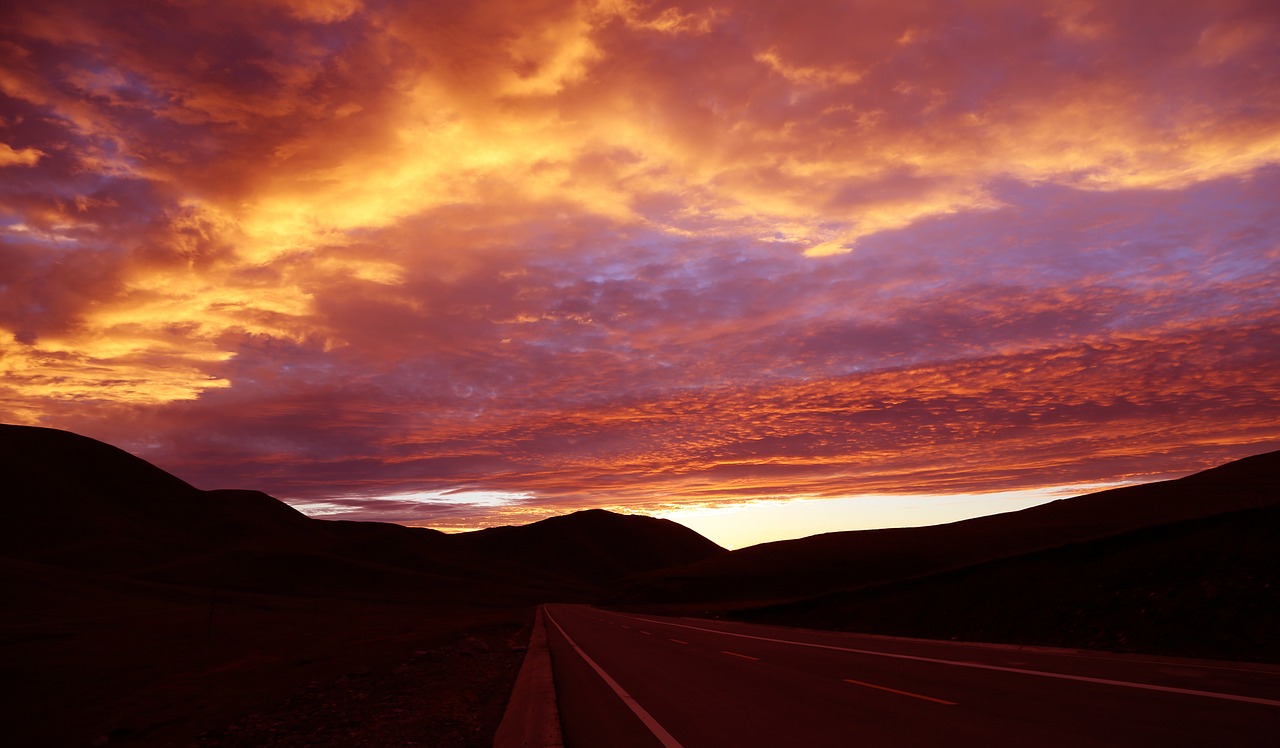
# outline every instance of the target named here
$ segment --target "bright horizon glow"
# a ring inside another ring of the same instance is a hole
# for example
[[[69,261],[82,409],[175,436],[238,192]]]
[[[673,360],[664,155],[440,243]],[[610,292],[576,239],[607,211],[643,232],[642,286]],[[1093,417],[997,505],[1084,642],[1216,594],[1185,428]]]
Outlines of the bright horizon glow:
[[[741,505],[703,508],[680,508],[652,515],[683,524],[732,551],[761,543],[801,538],[831,532],[931,526],[1026,509],[1053,501],[1105,490],[1129,484],[1091,484],[977,494],[931,495],[876,495],[835,498],[752,502]]]
[[[598,507],[625,514],[635,513],[672,520],[696,531],[727,549],[734,550],[762,543],[801,538],[831,532],[929,526],[1021,510],[1049,502],[1136,484],[1133,482],[1070,485],[1021,490],[958,494],[887,494],[821,498],[763,499],[723,505],[687,506],[637,512],[625,506]],[[454,492],[420,492],[377,497],[377,501],[434,504],[453,497],[469,510],[461,512],[462,520],[443,519],[441,524],[413,523],[452,534],[499,526],[528,524],[556,515],[528,507],[529,495],[458,491]],[[339,500],[335,502],[292,502],[294,508],[315,518],[361,519]],[[352,497],[351,501],[366,504],[370,497]],[[473,520],[477,515],[487,518],[479,523]]]
[[[1141,4],[1054,0],[969,0],[776,3],[772,0],[463,0],[446,3],[304,0],[222,3],[52,0],[14,5],[0,31],[0,421],[68,429],[127,449],[201,488],[251,487],[326,516],[456,529],[515,523],[592,507],[687,518],[715,539],[733,544],[836,527],[934,523],[1031,501],[1048,487],[1146,482],[1280,448],[1280,103],[1280,6],[1272,0],[1167,0],[1153,17]]]

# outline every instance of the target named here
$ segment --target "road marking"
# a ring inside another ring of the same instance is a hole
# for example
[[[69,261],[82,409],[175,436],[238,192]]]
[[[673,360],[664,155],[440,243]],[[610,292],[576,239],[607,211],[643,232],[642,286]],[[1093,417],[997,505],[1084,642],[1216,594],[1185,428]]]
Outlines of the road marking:
[[[807,642],[792,641],[732,632],[650,619],[636,618],[653,623],[754,640],[839,651],[898,659],[1004,672],[1130,688],[1163,692],[1280,707],[1279,700],[1183,688],[1042,671],[895,653],[891,653]]]
[[[681,744],[672,736],[610,676],[575,643],[552,616],[549,610],[544,607],[543,612],[545,616],[559,631],[566,641],[608,685],[654,735],[665,748],[684,748]]]
[[[891,688],[884,686],[869,683],[845,678],[845,682],[902,695],[933,702],[946,705],[956,705],[956,702],[949,701],[906,691]]]
[[[931,644],[942,643],[965,647],[1047,654],[1059,657],[1100,661],[1170,665],[1188,664],[1200,668],[1237,672],[1259,673],[1273,676],[1277,671],[1264,664],[1259,667],[1248,667],[1246,662],[1238,666],[1230,666],[1217,662],[1186,658],[1145,658],[1130,654],[1119,655],[1097,651],[1033,645],[1003,644],[987,642],[957,641],[945,641],[913,637],[897,636],[860,632],[856,635],[862,638]]]
[[[644,635],[653,636],[651,635],[654,635],[647,631],[641,630],[640,633]]]
[[[670,638],[669,641],[679,644],[686,645],[689,643],[686,641],[680,640],[678,639]]]
[[[733,656],[753,661],[758,661],[761,659],[759,658],[748,655],[730,651],[722,650],[722,653]]]

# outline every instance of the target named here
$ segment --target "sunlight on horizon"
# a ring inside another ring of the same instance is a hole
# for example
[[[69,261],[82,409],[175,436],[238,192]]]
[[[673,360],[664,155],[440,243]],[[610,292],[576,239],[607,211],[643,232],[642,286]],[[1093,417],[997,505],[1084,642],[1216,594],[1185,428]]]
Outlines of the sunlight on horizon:
[[[779,499],[716,507],[699,507],[656,512],[651,515],[674,521],[698,532],[724,547],[733,550],[768,542],[794,539],[832,532],[929,526],[1021,510],[1058,500],[1133,484],[1129,483],[1093,483],[1025,490],[945,495],[927,494],[885,494],[830,498]]]

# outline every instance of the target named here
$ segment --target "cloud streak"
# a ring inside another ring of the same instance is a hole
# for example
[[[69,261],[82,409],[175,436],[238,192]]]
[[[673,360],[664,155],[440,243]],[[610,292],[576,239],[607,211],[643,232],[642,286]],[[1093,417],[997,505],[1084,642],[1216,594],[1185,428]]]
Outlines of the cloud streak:
[[[0,400],[6,420],[76,429],[126,446],[203,486],[241,484],[371,517],[473,524],[510,512],[547,513],[584,505],[637,507],[895,492],[964,492],[1131,479],[1182,472],[1280,444],[1278,372],[1280,108],[1273,85],[1280,18],[1270,3],[1168,3],[1155,21],[1139,4],[1070,2],[805,4],[500,1],[441,4],[283,1],[208,5],[53,2],[15,11],[0,42]],[[453,492],[506,492],[507,508],[469,502]]]

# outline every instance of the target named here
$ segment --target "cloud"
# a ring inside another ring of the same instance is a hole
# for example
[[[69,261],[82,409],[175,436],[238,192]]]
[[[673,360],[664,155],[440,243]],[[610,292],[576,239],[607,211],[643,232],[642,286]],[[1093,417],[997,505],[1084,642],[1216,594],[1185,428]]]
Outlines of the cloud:
[[[1277,16],[1270,3],[1165,3],[1158,19],[1135,3],[813,3],[473,2],[281,2],[207,5],[56,2],[16,10],[0,45],[0,357],[0,406],[11,420],[67,427],[128,444],[202,485],[231,480],[309,502],[420,491],[502,491],[525,497],[505,507],[472,507],[472,518],[579,505],[639,505],[911,489],[961,490],[1109,479],[1143,471],[1142,454],[1163,453],[1161,465],[1203,464],[1279,438],[1266,421],[1278,389],[1266,351],[1276,324],[1280,108],[1272,92]],[[449,514],[440,501],[385,505],[397,517]]]
[[[33,148],[25,148],[17,150],[5,143],[0,143],[0,168],[15,166],[35,166],[45,154],[40,150]]]

